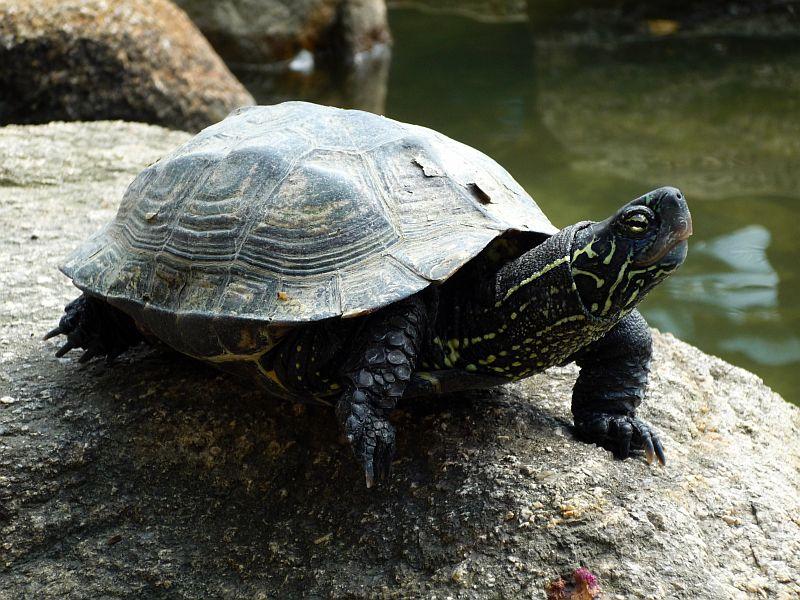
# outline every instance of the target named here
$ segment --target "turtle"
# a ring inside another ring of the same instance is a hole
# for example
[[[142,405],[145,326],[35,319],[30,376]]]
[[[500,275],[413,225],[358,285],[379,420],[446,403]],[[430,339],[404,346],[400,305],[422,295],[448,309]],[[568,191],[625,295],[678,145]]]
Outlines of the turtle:
[[[369,113],[296,101],[238,109],[143,170],[126,189],[115,218],[70,255],[60,269],[82,293],[66,307],[57,327],[44,337],[67,336],[57,355],[82,347],[81,362],[103,356],[110,361],[141,341],[157,340],[186,355],[257,381],[273,398],[327,403],[363,471],[368,487],[387,477],[394,454],[396,433],[389,416],[399,399],[494,387],[527,378],[550,367],[575,362],[580,369],[571,398],[575,432],[580,439],[603,446],[622,459],[636,454],[665,465],[664,447],[654,429],[635,415],[645,395],[651,358],[651,332],[636,307],[649,291],[683,264],[693,226],[685,197],[676,187],[661,187],[628,202],[607,218],[556,228],[526,191],[499,164],[481,152],[433,130]]]

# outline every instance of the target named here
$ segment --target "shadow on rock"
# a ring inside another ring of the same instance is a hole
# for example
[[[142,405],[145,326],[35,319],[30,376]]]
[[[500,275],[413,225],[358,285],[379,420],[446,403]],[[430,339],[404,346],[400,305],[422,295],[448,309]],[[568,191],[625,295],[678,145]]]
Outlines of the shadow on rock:
[[[240,381],[173,354],[151,349],[137,352],[110,368],[98,362],[81,369],[73,362],[54,369],[51,383],[66,392],[42,406],[40,437],[23,454],[31,470],[45,462],[45,476],[32,474],[24,493],[14,490],[10,534],[15,543],[6,558],[33,567],[69,538],[82,540],[61,557],[91,552],[93,561],[127,571],[135,566],[145,580],[158,587],[182,580],[185,592],[232,578],[252,578],[286,589],[306,590],[310,584],[331,590],[346,569],[350,592],[384,583],[409,567],[432,575],[458,562],[477,549],[497,542],[485,534],[503,523],[508,509],[501,490],[486,487],[475,478],[502,460],[502,442],[510,427],[528,435],[553,427],[554,419],[531,406],[521,410],[502,392],[408,402],[393,416],[399,431],[398,455],[389,483],[369,491],[348,447],[342,442],[330,407],[275,402]],[[35,513],[48,506],[49,526],[38,536]]]

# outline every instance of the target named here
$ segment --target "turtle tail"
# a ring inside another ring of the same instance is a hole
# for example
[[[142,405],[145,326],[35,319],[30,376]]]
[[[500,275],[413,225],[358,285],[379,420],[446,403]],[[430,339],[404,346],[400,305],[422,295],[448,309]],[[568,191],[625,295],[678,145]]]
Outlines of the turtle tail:
[[[60,335],[66,336],[66,343],[57,350],[56,356],[61,357],[72,349],[81,348],[85,350],[78,361],[83,363],[97,356],[105,356],[107,363],[111,362],[129,348],[141,342],[143,338],[131,317],[100,299],[84,294],[68,304],[58,326],[43,336],[45,340]]]

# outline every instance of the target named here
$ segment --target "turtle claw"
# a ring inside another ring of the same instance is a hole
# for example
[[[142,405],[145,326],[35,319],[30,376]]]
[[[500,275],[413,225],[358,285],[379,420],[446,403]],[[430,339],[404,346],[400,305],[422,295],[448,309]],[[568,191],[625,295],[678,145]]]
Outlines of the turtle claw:
[[[82,354],[78,360],[79,363],[85,363],[95,357],[103,354],[104,352],[103,348],[100,345],[96,344],[91,346]]]
[[[601,413],[592,413],[576,422],[576,428],[580,437],[586,441],[595,443],[613,452],[617,458],[626,459],[631,455],[631,450],[643,450],[648,463],[652,464],[657,461],[663,466],[667,464],[663,447],[657,435],[648,424],[637,418],[630,416]]]
[[[356,458],[364,470],[366,488],[373,488],[377,482],[384,480],[388,477],[395,449],[395,430],[388,420],[375,409],[363,404],[354,404],[346,400],[342,400],[337,407],[337,415],[344,428],[346,437],[350,443]]]
[[[47,340],[57,336],[60,335],[68,333],[59,326],[53,329],[43,336],[42,340]]]
[[[65,344],[58,349],[55,354],[56,357],[61,358],[70,351],[79,346],[78,345],[69,340]]]
[[[654,451],[659,462],[662,466],[666,466],[666,458],[664,450],[662,445],[658,437],[654,435],[653,438]]]

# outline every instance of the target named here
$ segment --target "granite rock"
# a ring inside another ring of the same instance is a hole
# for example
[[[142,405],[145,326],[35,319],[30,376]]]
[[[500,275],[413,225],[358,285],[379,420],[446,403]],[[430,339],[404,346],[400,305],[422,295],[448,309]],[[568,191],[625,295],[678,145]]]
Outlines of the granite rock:
[[[283,62],[286,66],[299,55],[320,56],[338,64],[347,64],[358,60],[360,56],[388,43],[390,39],[385,0],[175,0],[188,13],[221,55],[230,63],[257,64]]]
[[[167,0],[22,0],[17,2],[0,2],[0,123],[39,123],[55,120],[90,120],[115,118],[159,124],[167,127],[195,131],[220,120],[236,107],[255,103],[253,98],[231,73],[184,12]]]
[[[503,389],[403,403],[393,416],[399,431],[399,453],[389,485],[368,491],[329,409],[272,402],[251,386],[161,348],[142,348],[107,366],[101,362],[80,366],[74,357],[54,358],[54,344],[40,340],[76,292],[55,267],[66,253],[111,216],[124,188],[137,171],[186,139],[188,135],[138,123],[98,122],[0,128],[0,330],[0,598],[199,597],[229,598],[320,597],[378,598],[544,598],[549,584],[583,566],[597,577],[606,597],[692,599],[797,598],[800,588],[800,412],[764,386],[757,377],[666,335],[656,334],[653,378],[642,414],[660,431],[668,453],[668,467],[649,466],[641,458],[617,462],[608,452],[573,439],[568,398],[577,370],[563,367]]]

